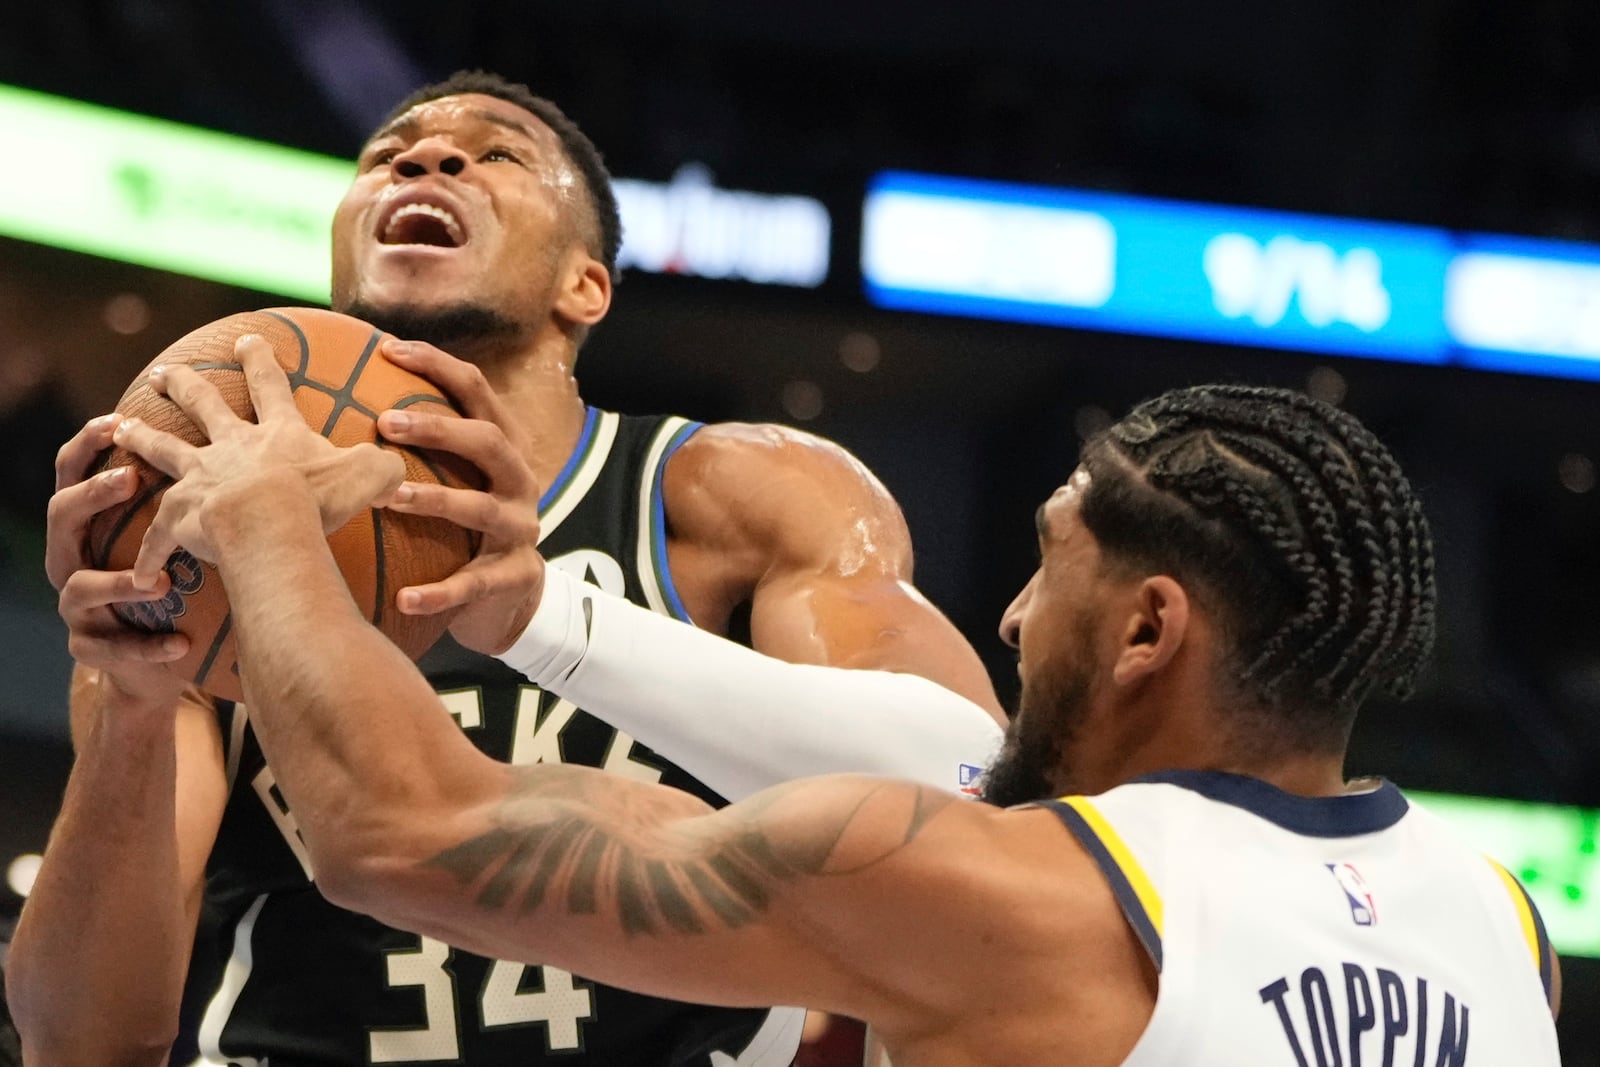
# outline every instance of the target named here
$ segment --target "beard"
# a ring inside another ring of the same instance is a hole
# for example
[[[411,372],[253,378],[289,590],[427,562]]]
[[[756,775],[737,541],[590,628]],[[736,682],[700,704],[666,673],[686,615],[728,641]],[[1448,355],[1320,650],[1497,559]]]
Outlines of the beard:
[[[1011,807],[1071,793],[1070,774],[1064,771],[1064,755],[1069,753],[1082,727],[1093,682],[1088,658],[1081,658],[1079,667],[1048,683],[1024,685],[1018,713],[1008,725],[1001,751],[985,772],[981,782],[981,800],[1000,807]]]
[[[517,323],[493,309],[477,305],[463,304],[430,309],[420,309],[406,306],[379,308],[358,299],[338,311],[362,320],[402,340],[423,341],[460,358],[487,344],[515,337],[522,331]]]

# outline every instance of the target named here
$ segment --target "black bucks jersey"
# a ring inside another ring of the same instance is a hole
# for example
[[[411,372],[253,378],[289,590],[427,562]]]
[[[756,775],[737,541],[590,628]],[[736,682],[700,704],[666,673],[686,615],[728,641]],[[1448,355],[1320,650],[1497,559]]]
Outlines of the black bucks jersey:
[[[317,892],[296,824],[254,737],[245,706],[221,707],[230,794],[207,879],[207,913],[220,916],[214,957],[195,961],[190,978],[210,991],[199,1026],[200,1064],[287,1067],[304,1065],[449,1064],[520,1067],[551,1063],[624,1067],[780,1067],[791,1063],[798,1045],[801,1011],[709,1008],[632,994],[558,969],[485,959],[333,906]],[[688,619],[666,567],[662,472],[669,456],[698,426],[680,419],[629,417],[589,409],[578,448],[540,503],[543,552],[551,564],[662,613]],[[591,715],[537,688],[497,661],[465,650],[446,638],[421,665],[462,730],[484,753],[508,763],[576,763],[684,789],[720,807],[725,801],[684,771]]]

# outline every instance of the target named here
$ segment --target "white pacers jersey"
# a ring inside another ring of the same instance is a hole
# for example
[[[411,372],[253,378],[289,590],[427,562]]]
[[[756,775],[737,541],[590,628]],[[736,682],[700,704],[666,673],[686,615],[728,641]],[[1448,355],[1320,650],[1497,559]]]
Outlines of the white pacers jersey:
[[[1151,1022],[1124,1067],[1463,1067],[1558,1067],[1557,1041],[1548,1001],[1553,960],[1539,915],[1517,881],[1385,781],[1374,791],[1331,798],[1295,797],[1251,777],[1188,771],[1151,775],[1093,798],[1071,797],[1047,803],[1101,866],[1131,926],[1143,941],[1159,972],[1159,991]]]

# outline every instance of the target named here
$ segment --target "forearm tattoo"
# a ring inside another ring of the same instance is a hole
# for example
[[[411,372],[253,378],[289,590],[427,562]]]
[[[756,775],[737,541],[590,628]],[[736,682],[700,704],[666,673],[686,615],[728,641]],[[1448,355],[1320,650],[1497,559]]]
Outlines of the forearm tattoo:
[[[625,934],[653,936],[667,931],[693,935],[740,927],[768,908],[774,887],[804,876],[835,876],[867,869],[906,847],[953,797],[943,791],[903,784],[863,782],[856,798],[780,822],[772,817],[775,807],[804,805],[804,782],[781,787],[743,805],[738,823],[722,822],[711,832],[666,828],[657,798],[617,789],[615,781],[587,769],[546,766],[522,769],[497,815],[497,826],[435,856],[424,864],[476,889],[475,902],[481,909],[525,914],[548,904],[574,914],[597,914],[611,904]],[[837,845],[870,808],[873,820],[889,820],[893,833],[873,832],[885,842],[845,867],[833,856]]]

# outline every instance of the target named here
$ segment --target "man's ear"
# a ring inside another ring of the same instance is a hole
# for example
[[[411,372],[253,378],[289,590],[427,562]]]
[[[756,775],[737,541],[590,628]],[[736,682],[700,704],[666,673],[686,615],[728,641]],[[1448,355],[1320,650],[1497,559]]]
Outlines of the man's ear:
[[[1143,579],[1133,594],[1117,657],[1112,669],[1113,680],[1120,685],[1134,684],[1159,672],[1173,659],[1188,633],[1190,618],[1190,602],[1184,589],[1176,580],[1163,574]]]
[[[612,283],[610,273],[602,263],[595,259],[581,246],[577,246],[564,262],[561,283],[554,306],[556,313],[576,327],[587,329],[602,320],[608,311],[612,293]]]

